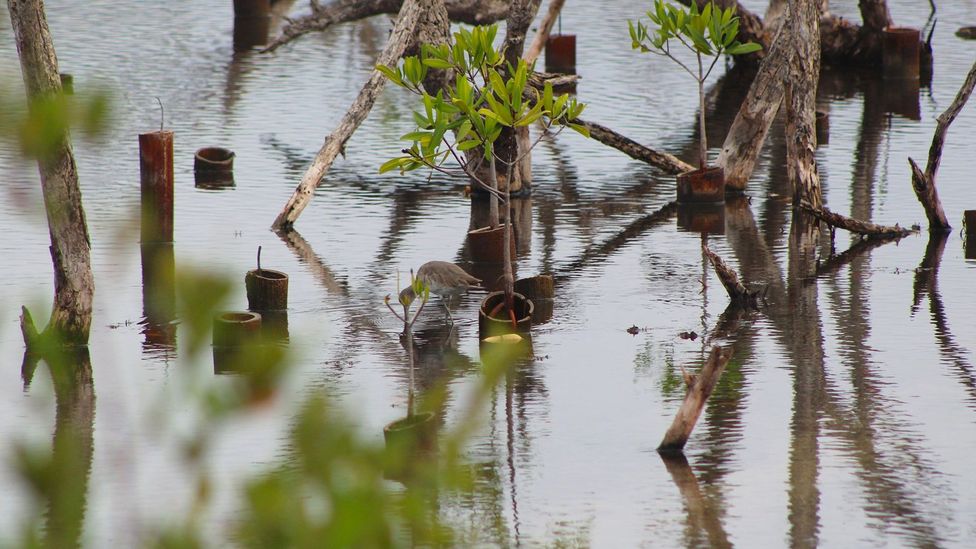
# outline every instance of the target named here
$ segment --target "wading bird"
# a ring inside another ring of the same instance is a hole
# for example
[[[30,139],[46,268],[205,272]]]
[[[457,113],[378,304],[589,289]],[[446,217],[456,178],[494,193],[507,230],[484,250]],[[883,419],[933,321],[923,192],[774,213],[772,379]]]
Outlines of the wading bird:
[[[453,322],[449,307],[451,300],[463,294],[470,288],[478,286],[481,280],[469,274],[460,267],[453,263],[442,261],[432,261],[422,264],[415,276],[422,281],[432,294],[438,295],[445,308],[448,318]],[[417,296],[412,287],[408,287],[399,294],[400,302],[407,308]]]

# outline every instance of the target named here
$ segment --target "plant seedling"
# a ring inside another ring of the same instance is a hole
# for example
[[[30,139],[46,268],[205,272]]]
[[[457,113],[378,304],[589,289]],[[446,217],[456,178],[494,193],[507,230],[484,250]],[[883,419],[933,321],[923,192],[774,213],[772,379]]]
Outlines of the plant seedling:
[[[673,5],[662,0],[655,0],[653,9],[645,13],[653,25],[649,26],[640,21],[628,21],[632,48],[641,52],[657,54],[671,59],[698,82],[700,139],[699,167],[703,169],[707,166],[707,142],[705,124],[705,99],[704,84],[722,54],[739,55],[761,50],[761,45],[753,42],[742,43],[737,40],[739,21],[733,6],[723,10],[711,1],[700,10],[694,0],[689,8]],[[697,68],[690,67],[671,52],[671,45],[676,42],[694,53],[697,61]],[[705,68],[706,58],[712,58]]]

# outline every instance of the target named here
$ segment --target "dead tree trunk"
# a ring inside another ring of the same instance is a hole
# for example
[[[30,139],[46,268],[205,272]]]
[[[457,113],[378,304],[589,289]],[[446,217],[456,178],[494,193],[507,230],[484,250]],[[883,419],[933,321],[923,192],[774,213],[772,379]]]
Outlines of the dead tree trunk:
[[[712,265],[731,300],[734,305],[750,307],[757,307],[760,296],[760,292],[756,291],[751,291],[740,281],[736,272],[724,262],[724,260],[710,249],[703,238],[702,243],[702,250],[704,255]]]
[[[717,162],[724,169],[727,188],[736,191],[744,191],[747,183],[752,174],[769,130],[782,102],[784,94],[784,83],[788,77],[793,50],[790,46],[794,24],[788,23],[782,27],[773,41],[768,53],[761,63],[745,100],[742,104],[728,132]]]
[[[314,192],[349,138],[365,119],[386,82],[386,78],[378,70],[373,70],[362,90],[335,130],[328,136],[312,164],[306,171],[299,185],[272,225],[274,231],[287,231],[291,228],[312,197]],[[431,37],[420,37],[419,28],[441,27],[446,38],[448,19],[441,0],[407,0],[403,5],[386,46],[376,63],[389,66],[397,63],[407,50],[422,40],[431,41]]]
[[[929,232],[945,232],[951,229],[941,204],[935,184],[935,177],[941,161],[941,157],[946,135],[948,128],[965,105],[976,86],[976,62],[968,73],[964,83],[953,102],[946,111],[938,117],[937,124],[930,149],[926,168],[924,173],[912,158],[908,158],[912,171],[912,182],[914,190],[925,210],[929,223]]]
[[[732,354],[732,348],[723,349],[715,345],[711,350],[707,361],[699,374],[695,375],[685,373],[685,381],[688,389],[684,400],[657,450],[662,453],[671,452],[681,452],[691,434],[698,419],[706,403]]]
[[[793,53],[786,83],[786,103],[787,169],[795,203],[805,200],[814,207],[822,207],[822,194],[815,156],[817,145],[815,124],[816,106],[816,95],[820,71],[819,0],[790,0]]]
[[[78,179],[77,169],[73,155],[69,133],[66,129],[58,136],[50,150],[42,151],[37,159],[48,222],[55,279],[55,296],[50,320],[45,332],[55,337],[59,344],[86,345],[89,338],[94,288],[90,257],[90,242]],[[42,0],[7,0],[29,104],[32,110],[60,94],[61,88],[57,57],[47,23]],[[29,312],[24,308],[22,329],[29,348],[38,335]]]

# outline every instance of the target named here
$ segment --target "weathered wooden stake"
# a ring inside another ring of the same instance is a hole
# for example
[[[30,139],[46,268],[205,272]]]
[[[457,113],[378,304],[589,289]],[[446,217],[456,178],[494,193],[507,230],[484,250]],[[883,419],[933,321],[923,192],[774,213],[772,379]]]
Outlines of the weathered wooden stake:
[[[685,379],[688,389],[686,396],[673,421],[657,450],[662,453],[673,452],[681,452],[692,432],[701,412],[705,405],[724,369],[732,355],[732,349],[713,346],[707,361],[699,374],[685,374]]]
[[[142,243],[173,242],[173,191],[174,183],[173,152],[174,132],[161,130],[139,135],[142,213],[141,228],[141,239]]]

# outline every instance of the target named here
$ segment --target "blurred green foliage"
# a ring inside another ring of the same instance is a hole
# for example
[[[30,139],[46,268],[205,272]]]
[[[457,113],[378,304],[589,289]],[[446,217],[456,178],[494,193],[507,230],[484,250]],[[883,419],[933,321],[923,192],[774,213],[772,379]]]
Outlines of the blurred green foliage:
[[[23,156],[30,158],[44,158],[61,146],[65,135],[72,130],[78,131],[82,137],[93,139],[103,135],[111,126],[112,95],[108,90],[102,89],[77,94],[61,93],[47,95],[36,98],[28,105],[22,91],[16,92],[0,86],[0,138],[16,138]]]

